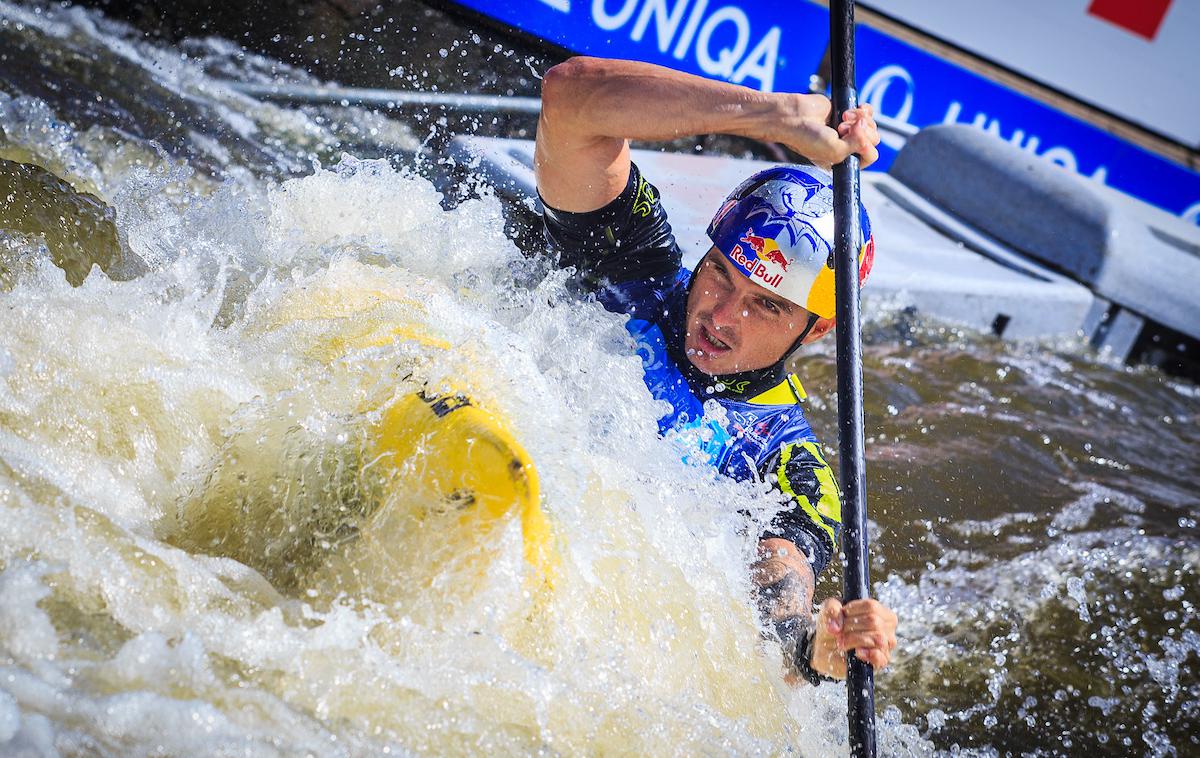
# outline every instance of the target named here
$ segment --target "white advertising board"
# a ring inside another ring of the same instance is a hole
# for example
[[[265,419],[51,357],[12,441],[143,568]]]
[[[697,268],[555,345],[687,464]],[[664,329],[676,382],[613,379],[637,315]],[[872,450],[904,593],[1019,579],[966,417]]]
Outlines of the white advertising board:
[[[1200,146],[1200,0],[867,0],[863,5],[1094,106],[1194,149]]]

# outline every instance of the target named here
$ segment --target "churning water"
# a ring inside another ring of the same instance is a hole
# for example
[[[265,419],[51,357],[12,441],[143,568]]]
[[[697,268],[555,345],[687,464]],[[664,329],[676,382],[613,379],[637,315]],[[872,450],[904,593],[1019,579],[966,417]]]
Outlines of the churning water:
[[[844,686],[794,689],[783,682],[779,650],[761,642],[746,577],[756,529],[779,506],[753,485],[732,483],[681,462],[679,447],[655,435],[657,413],[619,318],[569,297],[563,278],[506,238],[500,204],[486,190],[448,210],[403,127],[362,111],[294,111],[256,103],[220,87],[205,71],[261,81],[284,68],[216,40],[157,48],[92,12],[0,5],[0,755],[341,755],[427,753],[827,754],[845,749]],[[1153,371],[1112,366],[1075,344],[1015,345],[910,318],[873,303],[866,340],[868,444],[876,593],[901,614],[900,645],[892,671],[878,675],[881,753],[1194,754],[1200,750],[1197,494],[1200,391]],[[530,580],[517,523],[481,539],[454,530],[386,531],[387,487],[363,471],[370,424],[392,400],[423,386],[463,390],[506,418],[537,464],[561,562],[552,588]],[[799,359],[815,427],[834,443],[834,366],[829,345]],[[349,592],[329,568],[350,555],[363,579]],[[341,153],[366,140],[401,157],[370,161]],[[834,576],[817,593],[836,593]]]

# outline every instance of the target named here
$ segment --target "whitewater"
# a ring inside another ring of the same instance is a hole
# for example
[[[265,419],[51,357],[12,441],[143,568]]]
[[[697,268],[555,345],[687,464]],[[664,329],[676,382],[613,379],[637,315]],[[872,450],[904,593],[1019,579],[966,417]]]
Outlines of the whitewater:
[[[0,43],[66,79],[80,58],[109,73],[78,99],[14,77],[0,99],[0,473],[0,752],[6,755],[585,754],[827,754],[846,751],[844,685],[789,686],[778,646],[763,639],[748,579],[759,529],[783,506],[762,484],[732,482],[686,460],[687,440],[664,440],[623,319],[572,293],[568,275],[514,241],[505,208],[485,184],[472,179],[448,192],[418,135],[373,113],[287,110],[236,95],[209,75],[303,76],[214,39],[164,47],[90,11],[0,4]],[[1006,344],[869,303],[866,364],[875,592],[901,614],[898,660],[879,680],[881,755],[1025,751],[1184,754],[1195,749],[1200,638],[1194,454],[1200,392],[1151,370],[1114,366],[1075,344]],[[420,389],[462,392],[506,420],[538,468],[560,570],[550,589],[531,576],[516,519],[483,540],[448,528],[399,536],[387,525],[390,488],[404,486],[364,466],[372,425],[397,399]],[[813,423],[828,444],[836,441],[832,345],[800,357]],[[345,146],[364,135],[393,148],[387,158],[361,157]],[[819,597],[837,593],[836,576],[818,584]],[[355,582],[333,569],[353,562]]]

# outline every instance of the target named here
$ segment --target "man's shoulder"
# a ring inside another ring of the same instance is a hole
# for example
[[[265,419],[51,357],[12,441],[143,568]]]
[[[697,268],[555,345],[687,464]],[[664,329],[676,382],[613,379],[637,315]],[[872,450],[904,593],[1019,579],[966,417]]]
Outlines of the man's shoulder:
[[[647,276],[606,283],[597,293],[599,301],[610,311],[627,314],[635,319],[658,325],[664,323],[674,309],[682,307],[682,297],[686,290],[689,274],[685,269],[676,268],[674,272],[653,273]]]
[[[586,283],[593,288],[601,285],[648,279],[668,280],[680,267],[682,252],[674,236],[658,191],[632,163],[626,188],[607,205],[593,211],[578,213],[557,210],[543,203],[546,237],[561,266],[575,268]]]
[[[667,214],[661,205],[661,200],[658,190],[640,172],[635,165],[631,165],[631,172],[630,183],[634,189],[630,211],[632,215],[646,218],[657,212],[661,212],[665,218]]]

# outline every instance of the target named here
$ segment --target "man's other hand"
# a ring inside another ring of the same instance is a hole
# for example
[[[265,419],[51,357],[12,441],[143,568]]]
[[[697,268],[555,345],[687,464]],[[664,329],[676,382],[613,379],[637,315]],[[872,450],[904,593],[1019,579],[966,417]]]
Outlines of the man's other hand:
[[[896,644],[897,617],[894,612],[874,599],[855,600],[844,605],[837,598],[829,598],[822,604],[816,621],[816,632],[811,651],[811,666],[824,675],[843,680],[846,675],[846,653],[853,649],[858,658],[879,670],[887,666]]]

